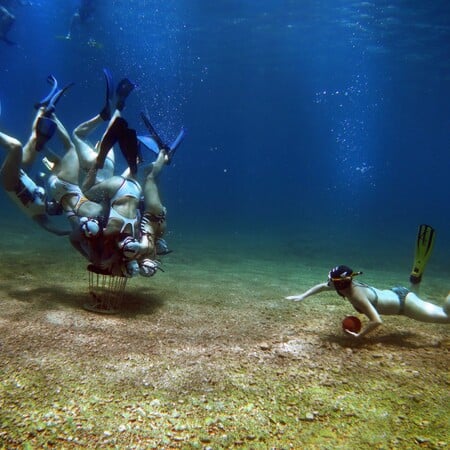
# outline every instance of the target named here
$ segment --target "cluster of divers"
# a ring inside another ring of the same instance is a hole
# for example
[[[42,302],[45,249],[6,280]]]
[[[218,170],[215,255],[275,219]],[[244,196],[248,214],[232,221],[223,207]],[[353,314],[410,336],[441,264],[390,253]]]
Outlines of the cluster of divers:
[[[71,136],[56,115],[56,105],[73,83],[60,88],[54,76],[49,76],[47,80],[51,86],[49,94],[34,106],[37,110],[30,137],[25,145],[15,138],[0,132],[0,145],[8,151],[0,172],[0,179],[6,192],[25,214],[46,230],[57,235],[68,235],[72,246],[89,261],[89,270],[99,274],[123,277],[132,277],[139,274],[146,277],[153,276],[160,267],[159,256],[171,252],[163,238],[166,227],[166,209],[161,202],[157,180],[163,168],[170,163],[185,134],[183,128],[171,145],[167,145],[157,133],[146,114],[140,113],[148,132],[148,136],[139,136],[122,116],[126,99],[136,86],[126,78],[122,79],[115,89],[110,71],[104,68],[106,84],[106,98],[104,107],[97,115],[76,127]],[[45,186],[28,176],[37,157],[41,158],[48,172],[45,178]],[[115,160],[114,147],[116,143],[127,163],[127,169],[119,175],[115,173]],[[53,136],[58,137],[64,149],[64,154],[60,156],[48,148],[47,144]],[[108,125],[100,141],[94,145],[89,140],[90,135],[102,124]],[[64,214],[67,218],[71,228],[62,228],[51,216]],[[143,151],[157,155],[150,164],[144,164]]]

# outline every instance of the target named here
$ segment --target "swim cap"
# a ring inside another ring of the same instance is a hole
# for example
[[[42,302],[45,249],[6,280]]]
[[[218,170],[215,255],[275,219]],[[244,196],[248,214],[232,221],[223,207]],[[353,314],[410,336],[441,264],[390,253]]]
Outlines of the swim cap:
[[[47,200],[46,203],[46,213],[49,215],[60,215],[63,213],[63,209],[61,204],[55,200]]]
[[[334,286],[337,291],[348,288],[351,285],[353,277],[362,274],[362,272],[354,272],[350,267],[343,265],[339,265],[329,271],[328,277],[329,283],[332,282]]]
[[[117,244],[122,253],[123,257],[127,260],[135,259],[139,253],[140,245],[138,240],[130,236],[128,236]]]
[[[329,281],[334,281],[339,279],[342,278],[352,277],[353,271],[350,267],[344,265],[340,265],[330,270],[328,277]]]
[[[33,195],[34,203],[37,205],[44,206],[45,204],[45,199],[46,193],[44,188],[40,186],[37,186],[34,190]]]
[[[139,266],[137,261],[135,260],[131,260],[126,263],[126,269],[127,275],[125,276],[132,277],[133,277],[139,274]]]
[[[84,233],[85,237],[90,238],[97,236],[100,232],[100,226],[98,220],[91,218],[86,217],[82,217],[81,219],[80,217],[80,230]]]
[[[159,266],[157,262],[149,259],[145,259],[140,262],[139,267],[139,271],[140,275],[145,277],[149,277],[153,276],[156,272]]]

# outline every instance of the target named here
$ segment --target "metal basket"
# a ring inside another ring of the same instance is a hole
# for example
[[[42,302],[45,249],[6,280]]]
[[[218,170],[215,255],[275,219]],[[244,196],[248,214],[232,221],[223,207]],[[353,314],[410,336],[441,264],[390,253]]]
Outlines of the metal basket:
[[[83,304],[84,309],[93,312],[105,314],[112,314],[117,313],[123,300],[128,278],[124,276],[116,276],[97,268],[92,265],[87,266],[89,282],[89,292],[90,300]]]

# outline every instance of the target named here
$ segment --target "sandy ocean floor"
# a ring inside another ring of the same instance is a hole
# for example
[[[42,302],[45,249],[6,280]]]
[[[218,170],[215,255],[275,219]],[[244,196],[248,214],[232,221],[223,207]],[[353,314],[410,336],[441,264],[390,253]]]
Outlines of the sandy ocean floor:
[[[323,449],[374,448],[384,449],[449,448],[450,335],[448,326],[419,323],[403,317],[385,317],[384,326],[365,341],[355,342],[343,335],[340,322],[346,314],[355,314],[350,305],[333,293],[325,293],[301,303],[288,302],[282,297],[300,292],[325,278],[331,265],[352,261],[330,261],[330,242],[319,243],[293,236],[292,242],[279,237],[231,235],[203,237],[172,234],[168,239],[175,252],[164,259],[164,271],[151,279],[137,278],[128,282],[126,298],[118,314],[106,316],[85,311],[82,307],[87,297],[86,263],[63,241],[22,224],[13,229],[0,222],[1,265],[0,270],[0,448],[180,448]],[[384,288],[406,280],[410,266],[395,272],[392,268],[404,255],[395,255],[385,262],[383,251],[377,246],[365,256],[348,247],[334,249],[337,258],[346,253],[368,270],[363,281]],[[433,270],[424,281],[421,294],[441,303],[449,288],[444,270]]]

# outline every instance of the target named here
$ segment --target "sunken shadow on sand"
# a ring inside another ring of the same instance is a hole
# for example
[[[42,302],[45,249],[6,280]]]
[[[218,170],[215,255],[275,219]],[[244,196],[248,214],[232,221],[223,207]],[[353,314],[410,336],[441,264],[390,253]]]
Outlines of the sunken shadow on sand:
[[[435,348],[440,347],[440,342],[412,342],[409,338],[416,338],[420,337],[419,334],[407,331],[408,332],[401,332],[391,333],[380,336],[374,336],[368,337],[358,340],[345,336],[329,335],[323,337],[326,342],[336,344],[344,348],[361,348],[359,347],[369,348],[376,345],[378,350],[381,343],[385,347],[399,347],[412,349],[429,348]]]
[[[39,287],[25,290],[15,289],[6,290],[9,296],[21,302],[33,304],[33,309],[42,310],[54,309],[57,305],[69,307],[73,309],[83,309],[83,304],[89,299],[89,295],[87,291],[79,292],[70,291],[61,286],[54,286],[50,287]],[[131,289],[124,293],[123,301],[114,316],[125,317],[130,317],[141,314],[153,314],[164,305],[164,296],[154,293],[149,290],[139,291]],[[92,312],[91,314],[101,314]]]

